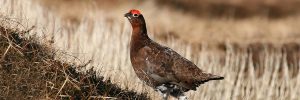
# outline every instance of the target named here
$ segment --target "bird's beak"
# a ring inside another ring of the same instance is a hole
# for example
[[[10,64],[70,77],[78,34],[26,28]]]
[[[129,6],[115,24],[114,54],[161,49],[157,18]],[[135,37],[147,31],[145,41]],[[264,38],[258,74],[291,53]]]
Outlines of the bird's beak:
[[[127,13],[123,16],[126,17],[129,19],[130,19],[130,15],[132,14],[129,13]]]
[[[130,16],[130,13],[127,13],[123,16],[126,17]]]

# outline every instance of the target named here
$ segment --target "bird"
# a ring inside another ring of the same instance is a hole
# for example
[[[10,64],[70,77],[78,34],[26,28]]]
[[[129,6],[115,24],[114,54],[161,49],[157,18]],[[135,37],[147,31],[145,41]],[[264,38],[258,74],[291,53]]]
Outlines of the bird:
[[[224,79],[224,77],[204,72],[199,68],[192,62],[182,56],[171,48],[162,45],[150,39],[147,32],[146,23],[144,18],[140,11],[132,8],[129,12],[125,13],[124,17],[128,19],[132,27],[132,30],[130,44],[130,60],[134,71],[139,79],[143,81],[147,85],[151,87],[162,95],[162,100],[167,100],[171,96],[176,98],[179,100],[185,100],[189,99],[183,94],[190,90],[194,90],[202,84],[211,80],[220,80]]]

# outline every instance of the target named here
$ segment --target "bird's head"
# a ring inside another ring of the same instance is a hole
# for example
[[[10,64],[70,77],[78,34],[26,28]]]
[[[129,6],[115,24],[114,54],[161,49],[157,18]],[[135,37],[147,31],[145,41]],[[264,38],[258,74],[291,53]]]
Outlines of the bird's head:
[[[138,25],[145,24],[145,22],[143,16],[140,12],[139,10],[133,9],[131,10],[127,13],[124,15],[130,22],[132,25]]]

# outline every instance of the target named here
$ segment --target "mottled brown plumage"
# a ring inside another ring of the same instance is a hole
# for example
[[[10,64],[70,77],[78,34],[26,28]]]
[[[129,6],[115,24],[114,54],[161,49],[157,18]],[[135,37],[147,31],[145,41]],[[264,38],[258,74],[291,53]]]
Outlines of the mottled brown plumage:
[[[170,94],[173,96],[178,98],[183,95],[183,93],[189,90],[195,90],[201,84],[210,80],[219,80],[224,78],[222,77],[207,73],[205,73],[195,65],[195,64],[183,57],[173,50],[167,47],[161,45],[153,41],[148,37],[147,33],[146,24],[142,14],[137,10],[132,10],[125,14],[125,15],[129,20],[133,28],[130,45],[130,57],[133,68],[139,78],[145,83],[150,86],[164,94]]]

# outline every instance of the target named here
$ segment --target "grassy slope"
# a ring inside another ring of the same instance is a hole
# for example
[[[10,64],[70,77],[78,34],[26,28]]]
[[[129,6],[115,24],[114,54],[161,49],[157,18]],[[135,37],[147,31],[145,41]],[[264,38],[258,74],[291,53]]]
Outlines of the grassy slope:
[[[64,98],[83,99],[94,98],[103,99],[109,97],[116,98],[124,100],[125,99],[150,99],[144,94],[137,94],[136,92],[120,88],[109,81],[103,81],[103,78],[96,77],[96,72],[91,70],[85,73],[76,72],[74,68],[78,66],[54,59],[57,52],[47,43],[41,43],[36,41],[36,37],[31,36],[28,38],[23,38],[19,36],[21,35],[28,34],[29,31],[18,31],[14,29],[8,29],[4,27],[0,26],[0,80],[0,99],[53,99]],[[84,67],[84,65],[78,67]]]

